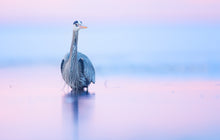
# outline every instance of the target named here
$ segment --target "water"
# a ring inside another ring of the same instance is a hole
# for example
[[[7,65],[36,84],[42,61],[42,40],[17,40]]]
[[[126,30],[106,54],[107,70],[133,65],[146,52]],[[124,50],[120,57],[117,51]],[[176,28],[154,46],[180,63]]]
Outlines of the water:
[[[88,25],[89,29],[80,32],[79,48],[81,52],[87,54],[96,67],[96,84],[90,86],[88,95],[83,95],[75,97],[69,95],[70,90],[65,84],[61,76],[59,66],[62,58],[69,49],[71,34],[71,27],[59,26],[48,26],[1,26],[0,41],[0,140],[46,140],[50,139],[57,140],[93,140],[114,139],[118,140],[155,139],[171,140],[220,139],[220,105],[219,54],[218,56],[220,42],[219,38],[220,28],[216,25],[181,25],[177,26],[159,25],[99,26]]]
[[[112,139],[124,139],[128,140],[141,139],[208,139],[219,139],[220,121],[220,101],[220,80],[182,79],[156,78],[152,77],[138,78],[133,77],[113,76],[97,77],[97,81],[95,85],[91,85],[89,95],[82,95],[78,97],[72,97],[68,94],[70,90],[65,86],[59,71],[56,67],[49,67],[43,66],[41,67],[35,67],[9,68],[1,70],[1,78],[0,111],[1,115],[0,122],[0,139],[5,140],[52,139],[57,140],[71,140],[75,139],[84,140],[89,139],[93,140]]]

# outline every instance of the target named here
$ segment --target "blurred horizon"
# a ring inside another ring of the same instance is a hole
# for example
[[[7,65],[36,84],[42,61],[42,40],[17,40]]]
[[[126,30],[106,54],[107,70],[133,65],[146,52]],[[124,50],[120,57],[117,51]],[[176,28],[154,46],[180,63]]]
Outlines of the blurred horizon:
[[[216,0],[188,0],[176,1],[172,0],[162,1],[145,0],[131,1],[133,0],[123,1],[109,0],[103,1],[99,0],[91,1],[87,0],[81,1],[74,1],[66,0],[62,1],[56,0],[37,1],[21,0],[10,1],[6,0],[2,0],[0,7],[0,68],[18,66],[45,65],[58,66],[63,57],[69,50],[72,33],[72,24],[74,20],[81,20],[90,28],[80,31],[79,42],[79,51],[86,54],[92,61],[99,72],[108,73],[122,73],[126,72],[130,74],[137,73],[144,74],[148,73],[153,74],[189,74],[194,75],[198,73],[200,76],[209,75],[220,77],[220,56],[218,56],[220,40],[219,38],[220,34],[220,1]]]
[[[124,73],[131,74],[138,73],[141,75],[147,74],[166,75],[198,76],[203,77],[220,77],[220,57],[218,53],[220,49],[218,46],[220,43],[220,25],[214,25],[158,25],[149,24],[141,25],[134,24],[132,25],[100,25],[88,24],[84,23],[90,28],[80,31],[78,49],[89,57],[95,66],[97,73],[112,74],[120,74]],[[0,68],[16,66],[21,66],[46,65],[59,67],[61,61],[64,55],[69,52],[72,33],[72,24],[66,26],[62,25],[22,26],[8,26],[0,27],[1,31],[0,36],[0,44],[1,48],[0,57]]]

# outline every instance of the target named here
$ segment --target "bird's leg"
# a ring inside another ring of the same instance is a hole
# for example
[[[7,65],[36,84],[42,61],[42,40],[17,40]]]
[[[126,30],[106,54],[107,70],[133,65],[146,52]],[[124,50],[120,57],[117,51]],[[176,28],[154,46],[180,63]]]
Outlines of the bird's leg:
[[[78,93],[78,89],[76,88],[72,88],[71,93],[73,95],[79,94]]]
[[[75,90],[73,88],[71,91],[71,95],[74,95],[75,94]]]

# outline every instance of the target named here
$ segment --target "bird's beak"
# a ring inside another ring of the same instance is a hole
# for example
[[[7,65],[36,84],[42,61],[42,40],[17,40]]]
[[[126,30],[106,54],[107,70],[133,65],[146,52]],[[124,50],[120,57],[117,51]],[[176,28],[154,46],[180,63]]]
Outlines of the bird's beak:
[[[89,27],[84,26],[80,26],[80,29],[85,29]]]

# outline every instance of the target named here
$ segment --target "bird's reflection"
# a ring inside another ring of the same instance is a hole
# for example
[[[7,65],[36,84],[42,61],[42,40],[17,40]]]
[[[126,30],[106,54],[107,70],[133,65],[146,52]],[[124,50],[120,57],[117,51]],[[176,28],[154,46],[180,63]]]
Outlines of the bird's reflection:
[[[63,99],[63,113],[64,119],[63,117],[64,123],[64,129],[66,136],[65,134],[65,139],[74,139],[78,140],[79,138],[79,133],[80,123],[84,122],[89,121],[89,116],[91,115],[93,108],[94,104],[95,94],[94,93],[86,92],[81,92],[78,94],[74,94],[71,92],[67,94],[66,94]]]

